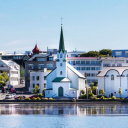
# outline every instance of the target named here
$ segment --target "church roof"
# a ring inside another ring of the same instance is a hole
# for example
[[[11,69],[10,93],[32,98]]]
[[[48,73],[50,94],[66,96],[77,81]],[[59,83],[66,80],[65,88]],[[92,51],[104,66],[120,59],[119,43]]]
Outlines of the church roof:
[[[62,52],[60,51],[64,52],[65,50],[64,39],[62,25],[61,28],[61,32],[60,37],[59,48],[59,52]]]
[[[69,64],[67,62],[67,67],[75,73],[78,77],[82,78],[86,79],[85,78],[82,74]]]
[[[117,71],[119,75],[122,75],[125,70],[128,70],[128,67],[106,67],[105,69],[101,70],[99,74],[98,73],[97,77],[104,77],[107,73],[108,71],[113,70]]]
[[[37,54],[41,52],[40,51],[38,47],[37,48],[37,44],[36,43],[34,50],[33,48],[32,52]]]
[[[64,77],[57,77],[51,82],[71,82],[68,78]]]

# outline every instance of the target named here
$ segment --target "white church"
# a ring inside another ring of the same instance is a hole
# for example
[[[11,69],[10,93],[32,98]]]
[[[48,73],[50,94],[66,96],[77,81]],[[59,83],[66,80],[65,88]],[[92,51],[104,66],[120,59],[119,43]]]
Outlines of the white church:
[[[65,49],[63,33],[62,25],[61,27],[61,32],[60,36],[59,49],[57,53],[56,68],[46,76],[46,84],[45,97],[65,97],[78,98],[81,94],[81,90],[84,90],[86,92],[85,84],[85,80],[86,78],[73,67],[69,64],[67,62],[67,51]]]

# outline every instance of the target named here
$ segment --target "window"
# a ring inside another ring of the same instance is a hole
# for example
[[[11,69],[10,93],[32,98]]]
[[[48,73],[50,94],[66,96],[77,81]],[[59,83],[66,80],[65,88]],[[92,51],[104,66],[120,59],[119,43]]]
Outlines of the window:
[[[32,77],[33,81],[35,80],[35,76]]]
[[[46,61],[46,58],[37,58],[37,61]]]
[[[117,63],[117,67],[122,67],[122,64]]]
[[[112,67],[115,67],[115,64],[112,64]]]
[[[60,54],[60,58],[62,58],[62,54]]]
[[[114,75],[111,75],[111,80],[114,80]]]
[[[100,67],[97,67],[94,69],[99,70],[100,70]]]
[[[96,61],[96,64],[100,64],[100,61]]]
[[[60,71],[60,75],[64,74],[62,73],[64,72]]]
[[[103,64],[103,67],[110,67],[110,64]]]
[[[70,61],[67,62],[70,64]]]
[[[28,67],[33,69],[34,67],[34,65],[32,64],[28,64]]]
[[[88,78],[87,83],[90,83],[90,79],[89,80]]]
[[[91,70],[95,70],[95,67],[91,67]]]
[[[50,56],[49,61],[53,61],[53,58],[51,57]]]
[[[37,76],[36,79],[39,80],[39,76]]]
[[[33,82],[33,88],[35,88],[35,84]]]
[[[81,67],[81,70],[85,70],[85,67]]]
[[[122,54],[122,52],[120,51],[116,52],[115,53],[116,56],[121,56]]]
[[[92,72],[91,77],[95,77],[95,73],[93,73]]]
[[[90,77],[90,73],[87,73],[87,77]]]
[[[44,88],[46,88],[46,83],[44,83]]]
[[[90,64],[90,61],[86,61],[86,64]]]
[[[86,67],[86,70],[90,70],[90,67]]]
[[[87,77],[87,73],[85,73],[84,76]]]
[[[85,61],[81,61],[81,64],[85,64]]]
[[[77,70],[80,70],[80,67],[76,67]]]
[[[71,65],[75,65],[75,61],[71,61]]]
[[[47,67],[53,67],[53,64],[47,64]]]
[[[128,60],[126,60],[126,63],[128,63]]]
[[[60,63],[60,66],[62,66],[62,63]]]
[[[128,51],[125,51],[125,55],[128,55]]]
[[[91,64],[95,64],[95,61],[91,61]]]
[[[76,61],[76,64],[80,64],[80,61]]]
[[[38,67],[40,69],[44,67],[44,64],[39,64]]]

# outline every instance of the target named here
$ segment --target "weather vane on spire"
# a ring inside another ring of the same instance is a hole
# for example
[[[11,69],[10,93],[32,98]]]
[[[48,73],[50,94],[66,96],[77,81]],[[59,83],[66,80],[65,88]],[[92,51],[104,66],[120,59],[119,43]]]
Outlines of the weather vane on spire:
[[[62,19],[63,21],[62,15],[60,19],[61,19],[61,26],[62,24]]]

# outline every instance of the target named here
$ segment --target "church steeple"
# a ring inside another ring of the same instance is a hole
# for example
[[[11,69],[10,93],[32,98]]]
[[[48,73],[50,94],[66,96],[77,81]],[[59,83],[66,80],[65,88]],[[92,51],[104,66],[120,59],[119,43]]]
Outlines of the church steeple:
[[[64,39],[62,26],[61,24],[61,30],[60,37],[59,48],[59,52],[62,52],[60,51],[64,52],[65,50]]]

